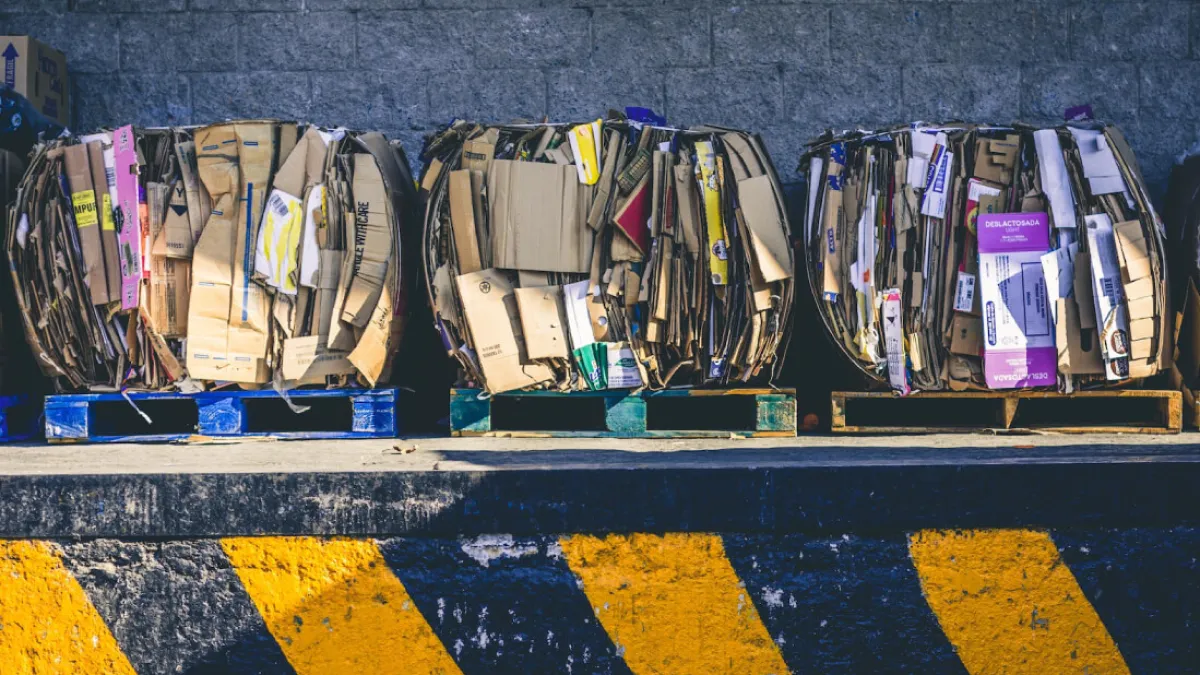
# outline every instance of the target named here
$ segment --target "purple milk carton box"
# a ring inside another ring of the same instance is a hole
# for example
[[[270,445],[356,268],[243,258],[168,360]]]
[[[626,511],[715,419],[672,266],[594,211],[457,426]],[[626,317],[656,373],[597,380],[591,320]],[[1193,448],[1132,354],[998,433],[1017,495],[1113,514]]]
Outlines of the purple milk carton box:
[[[1057,363],[1054,330],[1041,258],[1050,248],[1049,221],[1046,213],[1012,213],[1008,214],[980,214],[977,223],[981,302],[984,325],[984,372],[986,385],[993,390],[1056,385]]]

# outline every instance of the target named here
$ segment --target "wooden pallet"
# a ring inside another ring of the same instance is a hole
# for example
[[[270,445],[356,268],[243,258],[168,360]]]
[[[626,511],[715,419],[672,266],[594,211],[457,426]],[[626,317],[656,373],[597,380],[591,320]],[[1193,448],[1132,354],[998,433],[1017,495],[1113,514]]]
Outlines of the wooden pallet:
[[[1063,394],[1039,391],[985,392],[921,392],[902,398],[891,392],[836,392],[832,394],[832,431],[840,433],[960,433],[994,429],[1023,429],[1062,433],[1130,433],[1153,434],[1179,433],[1182,427],[1182,397],[1179,391],[1153,390],[1100,390]]]
[[[38,399],[23,395],[0,396],[0,443],[17,442],[32,439],[41,435],[41,431],[39,423],[41,414]]]
[[[796,434],[796,390],[748,389],[703,390],[699,389],[674,389],[633,393],[629,390],[610,390],[566,393],[542,391],[505,393],[488,399],[478,389],[452,389],[450,404],[451,433],[455,436],[670,438],[727,438],[733,435],[752,437],[790,437]]]
[[[304,413],[293,413],[277,393],[270,389],[254,391],[228,390],[190,394],[159,392],[128,393],[129,398],[152,419],[148,424],[120,393],[57,395],[45,397],[45,437],[51,442],[150,442],[186,439],[195,435],[220,437],[259,436],[293,439],[339,439],[395,437],[399,429],[396,389],[293,390],[288,395],[295,403],[312,407]]]

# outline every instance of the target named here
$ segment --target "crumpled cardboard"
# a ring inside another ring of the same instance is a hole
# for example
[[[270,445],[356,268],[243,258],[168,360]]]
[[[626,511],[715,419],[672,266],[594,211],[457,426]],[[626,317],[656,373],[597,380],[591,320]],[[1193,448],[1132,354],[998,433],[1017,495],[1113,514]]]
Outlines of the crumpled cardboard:
[[[752,134],[718,127],[669,128],[647,126],[612,112],[604,119],[576,124],[517,124],[495,127],[458,120],[428,139],[422,187],[427,193],[424,270],[443,346],[461,364],[463,382],[496,393],[513,389],[552,388],[561,391],[613,388],[734,385],[773,380],[790,333],[794,283],[793,257],[782,189],[761,140]],[[472,204],[483,196],[485,209],[468,208],[466,174],[487,171],[486,190],[470,185]]]

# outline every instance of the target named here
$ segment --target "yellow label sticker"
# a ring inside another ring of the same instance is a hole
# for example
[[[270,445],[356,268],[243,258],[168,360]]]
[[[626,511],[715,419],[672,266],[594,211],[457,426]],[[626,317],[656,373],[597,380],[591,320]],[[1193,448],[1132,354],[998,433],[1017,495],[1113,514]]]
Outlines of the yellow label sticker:
[[[102,211],[101,215],[103,231],[115,231],[116,229],[113,214],[111,195],[106,191],[102,196]]]
[[[76,192],[72,194],[72,201],[75,219],[77,227],[81,229],[87,227],[98,225],[97,205],[95,199],[95,193],[91,190]]]

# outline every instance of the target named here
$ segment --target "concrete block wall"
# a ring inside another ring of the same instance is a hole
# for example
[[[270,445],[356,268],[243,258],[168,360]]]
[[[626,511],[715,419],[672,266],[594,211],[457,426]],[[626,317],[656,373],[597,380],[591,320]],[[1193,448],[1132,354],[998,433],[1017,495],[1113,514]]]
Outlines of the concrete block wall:
[[[605,107],[640,103],[665,114],[676,124],[711,122],[753,128],[765,134],[779,169],[791,180],[803,142],[826,126],[870,125],[915,119],[1056,120],[1071,105],[1091,104],[1097,115],[1120,124],[1135,145],[1151,183],[1164,181],[1174,156],[1200,138],[1200,119],[1191,113],[1200,90],[1200,3],[1181,1],[1128,2],[1103,0],[816,0],[795,3],[706,0],[0,0],[0,31],[33,34],[67,52],[75,78],[78,128],[125,122],[152,124],[202,123],[226,117],[277,116],[380,129],[398,136],[415,152],[424,133],[459,115],[487,119],[548,115],[558,121],[598,115]]]

